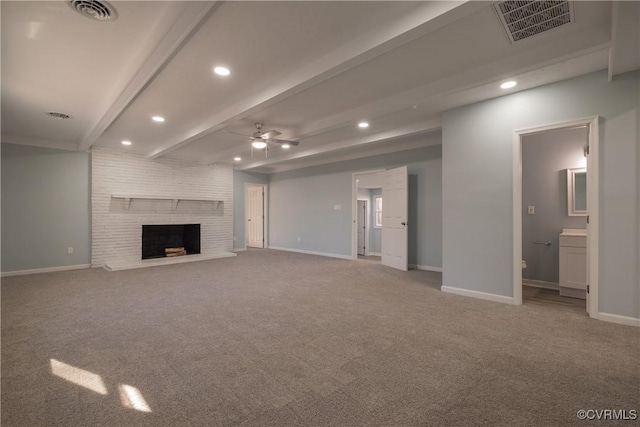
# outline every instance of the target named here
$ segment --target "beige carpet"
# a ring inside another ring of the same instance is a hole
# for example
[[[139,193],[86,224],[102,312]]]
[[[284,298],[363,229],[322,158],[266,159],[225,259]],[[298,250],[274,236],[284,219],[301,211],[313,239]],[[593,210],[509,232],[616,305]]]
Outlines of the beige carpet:
[[[439,292],[440,274],[421,271],[398,272],[367,261],[349,261],[267,250],[253,250],[232,258],[117,272],[96,269],[6,278],[2,280],[2,426],[130,426],[134,425],[175,426],[255,425],[344,426],[590,425],[597,422],[578,422],[575,414],[578,409],[640,409],[640,330],[592,320],[583,314],[560,307],[526,304],[518,308]]]

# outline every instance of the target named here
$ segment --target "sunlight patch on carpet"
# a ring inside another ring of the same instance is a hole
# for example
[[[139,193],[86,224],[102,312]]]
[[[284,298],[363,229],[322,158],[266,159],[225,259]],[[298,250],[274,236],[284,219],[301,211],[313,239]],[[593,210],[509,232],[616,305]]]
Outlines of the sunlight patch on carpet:
[[[54,359],[50,359],[51,370],[52,374],[72,383],[102,395],[108,394],[107,389],[100,375],[72,366]]]
[[[118,386],[120,395],[121,402],[124,407],[134,409],[138,411],[145,412],[152,412],[150,408],[139,390],[135,387],[128,385],[121,384]]]

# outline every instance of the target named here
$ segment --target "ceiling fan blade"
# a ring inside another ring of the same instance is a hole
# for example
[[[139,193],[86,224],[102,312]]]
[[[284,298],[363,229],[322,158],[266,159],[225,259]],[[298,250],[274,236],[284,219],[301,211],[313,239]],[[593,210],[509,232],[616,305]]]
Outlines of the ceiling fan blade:
[[[299,141],[282,140],[278,139],[269,139],[269,142],[272,142],[280,144],[288,144],[293,146],[297,146],[299,145]]]
[[[244,134],[232,131],[225,131],[227,130],[223,131],[223,132],[236,135],[242,136],[250,139],[251,135]]]
[[[262,134],[262,137],[267,139],[271,139],[273,137],[277,136],[281,134],[282,133],[276,130],[272,130]]]

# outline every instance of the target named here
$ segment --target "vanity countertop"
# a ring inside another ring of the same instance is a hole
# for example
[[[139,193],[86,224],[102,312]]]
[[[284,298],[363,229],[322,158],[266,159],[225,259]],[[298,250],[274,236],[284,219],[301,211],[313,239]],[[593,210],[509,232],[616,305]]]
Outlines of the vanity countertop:
[[[585,229],[563,229],[561,234],[559,235],[561,236],[582,237],[586,237],[587,230]]]

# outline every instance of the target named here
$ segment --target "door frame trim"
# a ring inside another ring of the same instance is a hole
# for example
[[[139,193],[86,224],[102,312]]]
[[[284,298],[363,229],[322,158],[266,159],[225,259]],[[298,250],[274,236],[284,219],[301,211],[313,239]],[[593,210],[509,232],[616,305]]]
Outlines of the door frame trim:
[[[590,288],[588,309],[590,318],[598,318],[598,293],[599,285],[598,281],[599,259],[599,138],[599,116],[591,116],[586,118],[515,130],[513,134],[513,255],[513,304],[522,305],[522,160],[522,137],[528,135],[546,131],[587,125],[589,132],[588,138],[589,152],[587,159],[587,178],[588,182],[587,199],[587,212],[589,219],[587,238],[587,249],[588,253],[587,266],[587,282]]]
[[[249,214],[248,210],[249,188],[252,187],[262,187],[264,192],[263,201],[263,214],[264,218],[263,223],[263,244],[262,248],[269,248],[268,235],[269,237],[268,228],[269,221],[268,212],[268,184],[250,183],[244,183],[244,226],[243,247],[238,249],[242,249],[246,250],[248,247],[248,226],[247,228]]]
[[[357,181],[357,176],[362,175],[384,172],[387,169],[375,169],[373,170],[367,170],[355,172],[352,173],[352,228],[351,251],[351,259],[357,260]]]

